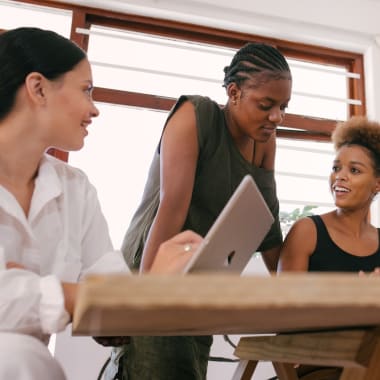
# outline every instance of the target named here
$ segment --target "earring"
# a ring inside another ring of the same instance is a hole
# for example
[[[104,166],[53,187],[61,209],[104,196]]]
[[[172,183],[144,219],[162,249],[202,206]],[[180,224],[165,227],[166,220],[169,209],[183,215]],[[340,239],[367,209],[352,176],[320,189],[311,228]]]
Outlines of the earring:
[[[236,97],[233,101],[233,105],[237,105],[237,102]]]

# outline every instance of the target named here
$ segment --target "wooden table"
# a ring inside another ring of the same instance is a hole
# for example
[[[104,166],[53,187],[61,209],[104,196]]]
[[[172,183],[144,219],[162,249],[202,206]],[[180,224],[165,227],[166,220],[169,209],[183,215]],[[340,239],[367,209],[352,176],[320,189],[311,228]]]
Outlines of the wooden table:
[[[380,336],[378,326],[380,326],[380,277],[359,277],[354,274],[284,274],[277,277],[241,276],[218,274],[206,274],[179,276],[137,276],[113,275],[88,277],[81,285],[73,320],[73,335],[111,336],[116,335],[184,335],[223,334],[272,334],[268,336],[242,338],[235,352],[236,356],[243,359],[233,379],[250,379],[258,360],[273,360],[280,379],[298,379],[284,363],[295,363],[344,366],[343,380],[380,380]]]
[[[180,276],[135,276],[119,275],[97,276],[88,277],[81,285],[73,322],[73,335],[143,335],[234,334],[272,333],[357,326],[369,326],[380,325],[380,278],[372,277],[361,277],[351,274],[289,274],[276,277],[242,276],[214,274]]]

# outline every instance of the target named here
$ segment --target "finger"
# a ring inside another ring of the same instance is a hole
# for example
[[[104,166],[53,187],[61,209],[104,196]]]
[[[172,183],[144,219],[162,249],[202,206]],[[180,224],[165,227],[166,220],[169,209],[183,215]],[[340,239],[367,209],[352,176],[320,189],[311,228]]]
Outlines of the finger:
[[[6,268],[9,269],[26,269],[26,267],[18,263],[10,261],[6,263]]]
[[[191,243],[193,244],[198,243],[199,245],[203,239],[201,236],[193,231],[189,230],[187,230],[178,234],[172,238],[173,242],[181,244],[187,243]]]
[[[373,272],[372,271],[371,276],[379,276],[380,274],[380,268],[375,268]]]

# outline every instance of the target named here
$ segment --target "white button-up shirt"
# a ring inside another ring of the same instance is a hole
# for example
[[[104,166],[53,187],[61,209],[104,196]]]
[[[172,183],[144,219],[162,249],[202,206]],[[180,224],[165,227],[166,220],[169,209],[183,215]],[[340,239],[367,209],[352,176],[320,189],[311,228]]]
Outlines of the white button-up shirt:
[[[121,253],[113,250],[106,221],[102,213],[95,189],[89,182],[87,176],[81,171],[46,154],[41,162],[30,207],[29,215],[27,217],[13,195],[0,185],[0,267],[0,331],[28,333],[46,341],[46,335],[62,330],[70,318],[65,310],[61,282],[78,282],[86,273],[124,272],[128,270]],[[28,270],[13,269],[5,270],[5,264],[8,260],[24,265]]]

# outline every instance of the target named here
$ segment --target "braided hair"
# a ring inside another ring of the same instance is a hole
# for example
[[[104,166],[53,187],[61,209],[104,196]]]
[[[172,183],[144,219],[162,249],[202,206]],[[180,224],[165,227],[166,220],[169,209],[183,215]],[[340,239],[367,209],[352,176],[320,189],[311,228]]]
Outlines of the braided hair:
[[[367,149],[373,162],[376,176],[380,176],[380,123],[373,121],[369,121],[367,117],[363,116],[355,116],[345,122],[338,123],[331,137],[335,150],[339,149],[343,146],[357,145]]]
[[[262,43],[248,43],[237,51],[229,65],[224,68],[225,75],[224,80],[223,87],[227,87],[230,83],[235,83],[239,86],[248,79],[252,79],[253,75],[257,81],[254,85],[258,86],[263,82],[270,79],[291,79],[291,74],[289,66],[283,55],[275,48],[270,45]]]

